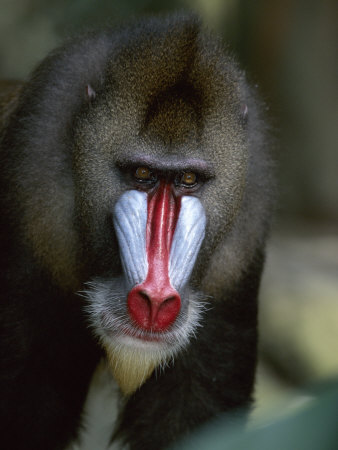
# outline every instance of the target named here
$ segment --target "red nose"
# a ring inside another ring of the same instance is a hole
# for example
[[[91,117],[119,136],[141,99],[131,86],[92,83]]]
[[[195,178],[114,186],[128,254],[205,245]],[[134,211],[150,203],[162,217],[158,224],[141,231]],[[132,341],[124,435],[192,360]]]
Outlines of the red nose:
[[[175,320],[180,310],[181,300],[177,291],[170,286],[167,286],[163,289],[157,289],[149,283],[145,282],[144,284],[138,285],[131,290],[128,296],[128,307],[130,315],[136,324],[143,329],[157,331],[162,331],[169,327]]]
[[[180,199],[175,197],[171,185],[162,181],[156,191],[148,195],[148,204],[146,238],[146,246],[148,265],[148,272],[145,281],[135,287],[129,292],[127,300],[129,313],[131,318],[136,325],[147,330],[162,331],[169,327],[175,320],[180,310],[181,302],[179,294],[171,285],[169,275],[169,261],[170,249],[173,236],[180,209]]]

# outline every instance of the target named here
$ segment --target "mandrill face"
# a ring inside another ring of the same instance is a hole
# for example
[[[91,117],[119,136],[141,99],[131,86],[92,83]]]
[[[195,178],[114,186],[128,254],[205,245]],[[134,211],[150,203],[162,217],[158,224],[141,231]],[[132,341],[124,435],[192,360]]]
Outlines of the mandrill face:
[[[173,182],[158,177],[146,167],[136,168],[135,175],[139,184],[139,190],[128,190],[120,196],[113,209],[113,222],[118,242],[123,271],[123,276],[116,280],[99,280],[91,282],[91,288],[87,293],[90,303],[89,309],[93,325],[107,351],[114,375],[125,393],[131,393],[150,375],[155,367],[164,363],[186,344],[199,322],[203,305],[187,285],[205,234],[206,218],[203,206],[198,198],[191,195],[182,195]],[[192,172],[186,172],[181,177],[187,184],[186,190],[195,185],[196,175]]]

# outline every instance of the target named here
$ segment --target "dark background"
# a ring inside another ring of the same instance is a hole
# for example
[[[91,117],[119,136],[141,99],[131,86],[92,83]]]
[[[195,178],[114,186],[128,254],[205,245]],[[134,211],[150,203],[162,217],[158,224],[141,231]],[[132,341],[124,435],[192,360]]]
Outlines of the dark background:
[[[258,413],[270,404],[286,398],[302,398],[306,383],[338,375],[338,148],[338,3],[334,0],[137,0],[0,0],[0,78],[25,79],[39,61],[65,38],[85,29],[117,24],[145,14],[187,9],[198,12],[207,26],[223,37],[226,44],[237,56],[253,84],[257,84],[268,107],[268,113],[279,146],[274,151],[279,181],[279,196],[274,227],[268,250],[267,267],[263,282],[261,300],[261,361],[257,386]]]

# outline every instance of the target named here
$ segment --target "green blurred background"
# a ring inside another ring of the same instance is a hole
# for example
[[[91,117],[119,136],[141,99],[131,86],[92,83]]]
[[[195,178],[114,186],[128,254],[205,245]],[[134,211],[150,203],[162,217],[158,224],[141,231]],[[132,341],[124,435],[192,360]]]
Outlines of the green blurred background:
[[[267,263],[262,285],[260,316],[260,360],[256,392],[257,404],[253,420],[273,409],[287,409],[307,400],[307,383],[338,376],[338,98],[338,1],[331,0],[129,0],[0,0],[0,78],[25,79],[34,66],[53,48],[65,38],[83,29],[114,25],[145,14],[187,9],[199,12],[207,26],[222,36],[232,52],[236,54],[252,83],[257,84],[269,108],[268,113],[279,145],[274,152],[279,178],[279,196],[274,226],[268,248]]]

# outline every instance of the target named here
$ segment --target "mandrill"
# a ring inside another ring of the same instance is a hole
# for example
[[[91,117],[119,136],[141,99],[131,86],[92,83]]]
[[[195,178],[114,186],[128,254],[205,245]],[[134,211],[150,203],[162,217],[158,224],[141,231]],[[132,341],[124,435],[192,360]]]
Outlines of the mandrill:
[[[2,83],[0,101],[0,288],[1,418],[0,447],[7,450],[122,449],[139,450],[161,450],[217,415],[250,409],[256,362],[257,330],[257,297],[264,256],[264,248],[271,212],[271,174],[268,152],[269,139],[260,104],[242,72],[217,39],[205,32],[196,17],[184,14],[143,20],[124,28],[83,35],[51,53],[24,83]],[[94,408],[104,407],[106,443],[89,445],[93,416],[100,428],[100,418],[91,412],[97,379],[110,392]]]

